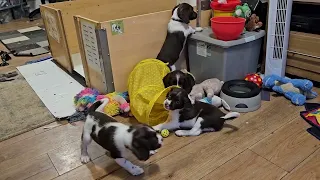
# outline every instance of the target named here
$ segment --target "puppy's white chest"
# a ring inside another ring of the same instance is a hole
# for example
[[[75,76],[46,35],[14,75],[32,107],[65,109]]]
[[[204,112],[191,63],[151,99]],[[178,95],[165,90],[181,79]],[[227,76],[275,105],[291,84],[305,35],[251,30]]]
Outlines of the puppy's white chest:
[[[180,113],[178,112],[181,110],[173,110],[175,111],[171,111],[169,116],[171,116],[171,121],[175,122],[179,122]]]
[[[175,110],[177,111],[173,111],[171,115],[172,117],[172,121],[180,125],[177,125],[181,128],[192,128],[194,125],[196,121],[196,118],[190,119],[191,120],[186,120],[182,122],[179,122],[180,115],[179,111]]]
[[[175,32],[179,32],[179,31],[183,32],[185,37],[187,37],[192,33],[194,33],[194,31],[192,27],[186,24],[180,23],[182,22],[178,22],[171,20],[170,21],[168,25],[168,31],[171,33]]]

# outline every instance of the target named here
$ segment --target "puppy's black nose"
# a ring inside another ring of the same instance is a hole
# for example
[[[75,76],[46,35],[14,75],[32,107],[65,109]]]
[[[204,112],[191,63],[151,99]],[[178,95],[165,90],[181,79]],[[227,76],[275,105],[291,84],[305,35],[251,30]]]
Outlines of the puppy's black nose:
[[[167,110],[171,109],[170,108],[170,104],[169,103],[165,103],[165,105],[164,105]]]

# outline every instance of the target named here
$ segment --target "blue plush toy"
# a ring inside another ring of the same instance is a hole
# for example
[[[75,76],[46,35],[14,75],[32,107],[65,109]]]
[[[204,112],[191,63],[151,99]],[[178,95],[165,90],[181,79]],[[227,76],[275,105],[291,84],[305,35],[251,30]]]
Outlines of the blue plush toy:
[[[276,75],[268,75],[270,76],[266,76],[263,80],[263,87],[271,89],[276,92],[282,94],[287,98],[290,99],[293,104],[301,106],[305,103],[306,99],[312,99],[316,97],[317,97],[317,93],[313,91],[312,92],[313,84],[311,81],[304,79],[297,79],[283,78]]]
[[[215,106],[219,108],[222,106],[225,109],[229,111],[230,111],[230,107],[226,102],[226,101],[222,99],[218,96],[215,96],[215,94],[212,98],[206,97],[200,100],[201,101],[205,103],[207,103]]]

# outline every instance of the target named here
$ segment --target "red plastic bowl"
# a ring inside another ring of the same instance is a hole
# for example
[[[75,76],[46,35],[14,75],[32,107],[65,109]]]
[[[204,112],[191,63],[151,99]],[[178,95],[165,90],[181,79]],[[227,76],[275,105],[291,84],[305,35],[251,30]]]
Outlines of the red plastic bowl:
[[[244,29],[246,19],[242,18],[232,17],[215,17],[211,18],[211,26],[212,30],[215,35],[217,39],[227,41],[229,41],[237,39],[243,31]]]
[[[241,1],[239,0],[228,0],[227,3],[228,4],[222,4],[218,3],[218,0],[213,0],[215,1],[211,1],[210,6],[213,10],[228,11],[234,11],[236,7],[236,6],[241,4]]]

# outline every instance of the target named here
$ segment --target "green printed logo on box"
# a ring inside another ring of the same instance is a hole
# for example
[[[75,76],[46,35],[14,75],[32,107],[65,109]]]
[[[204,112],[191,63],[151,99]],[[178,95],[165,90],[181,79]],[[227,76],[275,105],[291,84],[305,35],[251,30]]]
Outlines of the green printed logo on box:
[[[114,21],[110,23],[111,25],[111,27],[112,35],[116,35],[124,33],[124,27],[123,20],[118,20],[120,21]]]

